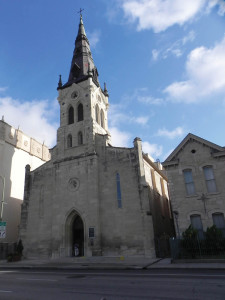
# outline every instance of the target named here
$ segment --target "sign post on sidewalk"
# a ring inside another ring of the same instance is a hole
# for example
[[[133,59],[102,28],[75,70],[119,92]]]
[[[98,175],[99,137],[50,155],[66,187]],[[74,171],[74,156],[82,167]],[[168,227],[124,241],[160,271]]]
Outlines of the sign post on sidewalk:
[[[0,208],[0,222],[2,221],[3,215],[3,207],[5,203],[4,200],[5,186],[5,177],[4,177],[0,175],[0,179],[2,180],[2,196]]]
[[[0,239],[7,237],[6,236],[6,222],[0,222]]]

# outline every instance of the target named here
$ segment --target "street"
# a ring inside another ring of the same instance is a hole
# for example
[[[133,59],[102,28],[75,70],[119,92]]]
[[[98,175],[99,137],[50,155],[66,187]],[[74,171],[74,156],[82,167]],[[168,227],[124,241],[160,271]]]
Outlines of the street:
[[[136,299],[153,299],[157,300],[192,299],[217,300],[225,300],[225,270],[159,270],[94,270],[22,270],[0,270],[0,300],[37,300],[41,299],[46,300],[68,300],[80,300],[89,299],[93,300]]]

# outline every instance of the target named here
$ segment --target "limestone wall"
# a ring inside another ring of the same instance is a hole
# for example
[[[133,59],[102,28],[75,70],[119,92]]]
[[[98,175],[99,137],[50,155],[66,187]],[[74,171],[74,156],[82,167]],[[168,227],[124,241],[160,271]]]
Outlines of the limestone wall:
[[[8,124],[0,120],[0,130],[1,134],[0,139],[0,177],[5,179],[5,201],[6,203],[3,208],[3,221],[7,221],[6,234],[6,238],[0,242],[11,243],[16,242],[18,238],[21,206],[23,198],[24,190],[25,168],[26,164],[30,164],[32,170],[38,167],[49,159],[49,152],[47,147],[24,134],[23,132],[14,128]],[[0,183],[0,192],[2,196],[3,183],[1,178]]]
[[[178,223],[180,234],[190,225],[190,215],[197,215],[201,216],[202,224],[204,230],[213,225],[212,214],[216,212],[221,212],[225,215],[225,187],[224,183],[225,173],[225,154],[221,152],[216,151],[212,148],[199,142],[199,141],[192,140],[188,142],[178,154],[176,160],[164,163],[169,181],[170,193],[173,209],[173,211],[178,211]],[[204,166],[212,166],[217,187],[217,191],[213,193],[208,193],[203,170]],[[192,195],[187,195],[183,172],[186,168],[192,170],[192,174],[195,188],[195,193]],[[201,200],[202,194],[204,194],[205,200]]]

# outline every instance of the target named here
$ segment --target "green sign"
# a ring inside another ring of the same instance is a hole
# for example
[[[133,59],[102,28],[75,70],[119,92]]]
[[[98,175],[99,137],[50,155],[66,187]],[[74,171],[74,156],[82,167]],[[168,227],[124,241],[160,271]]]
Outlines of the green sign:
[[[0,238],[5,238],[6,236],[6,222],[0,222]]]

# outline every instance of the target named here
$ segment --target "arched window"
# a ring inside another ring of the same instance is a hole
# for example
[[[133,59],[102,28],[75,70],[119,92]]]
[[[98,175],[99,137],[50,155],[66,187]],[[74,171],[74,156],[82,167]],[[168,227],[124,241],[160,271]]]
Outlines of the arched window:
[[[191,215],[190,218],[192,227],[198,231],[198,237],[201,239],[205,238],[204,237],[203,227],[201,217],[200,215],[194,214],[196,215]]]
[[[68,112],[68,124],[73,124],[74,122],[74,109],[71,105]]]
[[[83,136],[82,132],[78,132],[78,145],[82,145],[83,143]]]
[[[195,193],[195,187],[192,174],[192,170],[190,169],[185,169],[187,170],[183,170],[184,179],[186,187],[186,191],[188,196],[196,194]]]
[[[99,115],[99,107],[96,103],[95,110],[95,118],[97,123],[100,124]]]
[[[215,181],[214,174],[212,166],[206,166],[204,167],[203,168],[204,173],[207,189],[208,193],[213,193],[217,192],[216,184]]]
[[[67,137],[67,147],[70,148],[72,147],[72,136],[70,133]]]
[[[101,127],[105,129],[105,125],[104,114],[103,110],[101,109],[100,115],[101,123]]]
[[[78,106],[77,110],[78,116],[78,122],[83,120],[83,105],[80,103]]]
[[[222,231],[224,238],[225,236],[225,223],[224,214],[222,213],[213,213],[212,216],[213,220],[213,224],[219,229]]]

